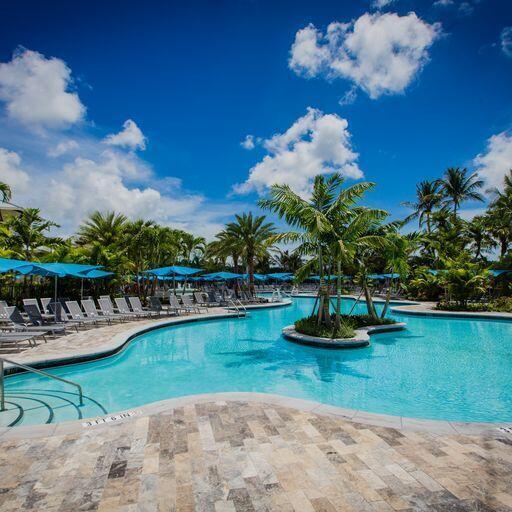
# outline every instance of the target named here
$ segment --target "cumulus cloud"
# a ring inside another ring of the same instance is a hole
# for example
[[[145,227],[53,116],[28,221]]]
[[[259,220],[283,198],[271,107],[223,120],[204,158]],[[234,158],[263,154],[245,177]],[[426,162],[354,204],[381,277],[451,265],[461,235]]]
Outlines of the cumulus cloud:
[[[245,149],[250,150],[251,150],[255,148],[255,143],[254,136],[252,135],[246,135],[245,139],[239,144]]]
[[[309,78],[322,76],[328,79],[343,78],[349,80],[362,89],[374,100],[384,94],[402,94],[428,60],[428,50],[441,33],[441,26],[437,23],[431,25],[420,19],[414,12],[402,17],[394,13],[377,13],[372,14],[366,13],[356,20],[349,23],[332,22],[324,34],[311,24],[297,32],[291,51],[289,66],[295,73]]]
[[[85,108],[76,93],[68,91],[72,84],[71,71],[61,59],[55,58],[46,58],[38,52],[22,49],[15,52],[11,61],[4,63],[0,63],[0,101],[5,102],[6,113],[9,117],[32,128],[55,128],[68,126],[81,120],[85,114]]]
[[[484,180],[488,189],[498,188],[502,188],[504,177],[512,167],[512,134],[504,132],[492,136],[488,139],[486,151],[476,156],[473,162],[479,174],[480,178]]]
[[[70,152],[79,148],[79,145],[77,141],[71,139],[62,141],[55,146],[51,148],[47,151],[48,156],[54,157],[58,157]]]
[[[140,149],[141,150],[145,150],[146,146],[146,138],[136,123],[132,120],[128,118],[123,125],[123,130],[118,133],[107,135],[104,141],[105,144],[110,145],[128,148],[132,150]]]
[[[502,50],[507,57],[512,58],[512,26],[504,28],[501,33],[500,39],[501,45]]]
[[[339,101],[339,104],[342,106],[353,104],[356,101],[357,97],[357,88],[354,86],[347,91]]]
[[[449,6],[454,4],[454,0],[436,0],[433,5],[436,6],[444,7],[445,6]]]
[[[375,9],[380,9],[389,5],[394,2],[396,1],[394,0],[374,0],[372,3],[372,7],[377,8]]]
[[[267,188],[276,183],[288,183],[298,194],[305,195],[310,194],[313,177],[319,174],[326,174],[334,172],[339,172],[347,177],[357,179],[364,175],[357,165],[358,154],[352,150],[351,136],[348,130],[348,121],[335,114],[325,114],[317,109],[309,108],[306,115],[296,120],[288,130],[263,141],[263,145],[268,154],[250,170],[248,179],[243,183],[234,186],[234,192],[241,194],[247,193],[254,190],[261,194],[265,192]]]
[[[29,175],[21,167],[21,158],[17,153],[0,147],[0,173],[1,181],[10,185],[13,190],[24,192],[28,190],[29,182]]]

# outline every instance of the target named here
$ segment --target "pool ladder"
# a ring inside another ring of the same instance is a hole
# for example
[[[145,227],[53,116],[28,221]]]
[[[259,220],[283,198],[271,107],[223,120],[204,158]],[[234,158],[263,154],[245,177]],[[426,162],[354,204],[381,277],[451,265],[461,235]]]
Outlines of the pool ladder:
[[[0,358],[0,412],[6,411],[5,404],[4,370],[4,363],[8,363],[12,365],[23,369],[26,371],[38,374],[73,386],[78,390],[79,400],[79,405],[84,406],[82,386],[72,381],[59,377],[53,375],[41,370],[4,358]]]
[[[228,301],[228,305],[229,303],[231,309],[235,309],[238,318],[247,316],[247,309],[239,299],[231,299]]]

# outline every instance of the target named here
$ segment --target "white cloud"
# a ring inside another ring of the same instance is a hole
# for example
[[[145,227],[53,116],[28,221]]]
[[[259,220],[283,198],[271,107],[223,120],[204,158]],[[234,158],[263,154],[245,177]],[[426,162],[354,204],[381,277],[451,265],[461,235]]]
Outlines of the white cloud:
[[[444,7],[446,6],[450,6],[454,4],[454,0],[436,0],[433,5],[436,6]]]
[[[62,141],[52,148],[49,149],[47,155],[53,157],[58,157],[63,155],[69,152],[79,148],[79,144],[74,140],[70,139],[68,140]]]
[[[504,52],[506,56],[512,58],[512,26],[508,26],[510,27],[506,27],[502,30],[500,38],[502,51]]]
[[[269,187],[276,183],[287,183],[298,193],[306,195],[310,192],[313,178],[318,174],[328,174],[336,171],[350,178],[358,179],[364,175],[357,165],[358,154],[353,151],[351,141],[351,136],[348,130],[348,122],[335,114],[325,114],[318,109],[309,108],[306,115],[296,120],[288,130],[281,134],[277,134],[262,142],[268,154],[250,170],[249,177],[245,182],[234,187],[234,192],[244,194],[254,190],[261,194]]]
[[[396,1],[397,0],[374,0],[372,3],[372,7],[377,8],[375,9],[380,9],[387,6]]]
[[[462,2],[459,6],[459,12],[463,15],[468,15],[472,14],[474,10],[474,6],[468,2]]]
[[[394,13],[376,13],[372,14],[366,13],[356,20],[349,23],[332,22],[324,34],[311,24],[297,32],[291,51],[289,66],[294,72],[308,77],[323,76],[328,79],[343,78],[350,80],[365,91],[373,100],[384,94],[402,94],[428,60],[428,50],[441,33],[441,26],[437,23],[431,25],[423,21],[413,12],[405,16],[400,16]]]
[[[28,188],[29,184],[29,176],[21,167],[21,158],[17,153],[0,147],[0,180],[9,185],[13,191],[25,192]]]
[[[512,134],[507,134],[506,131],[492,136],[488,139],[486,151],[476,156],[473,162],[480,176],[485,182],[486,188],[490,189],[495,188],[502,188],[504,176],[512,167]]]
[[[356,100],[357,98],[357,88],[353,85],[343,96],[339,101],[339,104],[342,106],[353,104]]]
[[[254,136],[252,135],[246,135],[245,139],[239,144],[245,149],[250,150],[251,150],[255,148],[255,143]]]
[[[110,145],[129,148],[129,149],[134,150],[138,149],[145,150],[146,146],[146,138],[140,129],[134,121],[129,118],[123,125],[123,130],[116,134],[110,134],[105,137],[104,143]]]
[[[63,61],[57,58],[46,58],[38,52],[23,49],[15,52],[11,61],[6,63],[0,63],[0,101],[5,102],[7,114],[11,118],[32,128],[56,128],[68,126],[81,120],[85,114],[85,108],[76,93],[67,91],[72,83],[70,70]]]

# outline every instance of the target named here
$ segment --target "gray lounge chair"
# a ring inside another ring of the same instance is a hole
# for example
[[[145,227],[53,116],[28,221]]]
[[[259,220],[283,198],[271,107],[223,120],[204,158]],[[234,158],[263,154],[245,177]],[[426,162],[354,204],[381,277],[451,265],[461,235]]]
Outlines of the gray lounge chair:
[[[128,317],[135,318],[147,317],[147,315],[131,311],[125,298],[123,297],[118,297],[114,299],[117,307],[118,311]]]
[[[207,309],[203,307],[201,307],[197,304],[192,303],[192,297],[189,295],[183,295],[182,298],[183,305],[190,311],[196,312],[199,313],[206,311],[207,311]]]
[[[159,312],[151,310],[145,309],[143,307],[139,298],[140,297],[132,296],[128,298],[130,305],[134,313],[140,314],[142,316],[151,317],[155,316],[159,316]]]
[[[41,298],[40,300],[42,308],[42,313],[50,313],[49,309],[49,305],[52,301],[52,299],[50,298]]]
[[[9,328],[10,326],[14,332],[19,332],[41,336],[47,343],[46,336],[49,332],[53,334],[53,329],[48,329],[42,326],[28,325],[25,320],[16,306],[15,306],[5,308],[5,309],[9,323]]]
[[[77,301],[66,301],[66,305],[73,321],[76,321],[80,323],[80,325],[89,325],[93,324],[97,325],[98,321],[93,318],[89,318],[85,316]]]
[[[177,310],[169,305],[162,305],[162,304],[159,298],[155,296],[150,296],[149,298],[151,310],[155,311],[161,314],[161,313],[165,313],[169,315],[176,315],[178,314]]]
[[[133,318],[133,314],[127,315],[120,313],[115,312],[110,298],[101,298],[97,300],[101,310],[104,315],[108,316],[113,319],[119,319],[123,321],[127,319]]]
[[[93,318],[97,320],[97,322],[106,321],[109,325],[113,319],[117,319],[115,315],[108,315],[101,313],[97,310],[95,305],[93,299],[83,299],[81,303],[87,317],[88,318]],[[121,318],[117,318],[121,320]]]
[[[179,315],[182,311],[186,312],[190,312],[190,309],[180,304],[178,299],[176,295],[170,292],[169,297],[169,301],[170,307],[174,309],[177,313]]]
[[[66,329],[69,325],[61,322],[50,322],[44,319],[41,314],[39,310],[34,304],[29,304],[25,306],[25,311],[27,314],[31,323],[37,326],[41,326],[45,329],[50,330],[54,332],[60,332],[65,333]],[[76,325],[72,325],[78,329]]]
[[[51,302],[48,307],[51,315],[52,319],[58,323],[72,327],[76,327],[74,328],[78,331],[79,325],[86,325],[81,322],[77,320],[73,320],[68,317],[68,315],[63,306],[60,302]]]
[[[14,345],[18,352],[21,352],[20,348],[19,343],[24,341],[28,342],[29,346],[35,346],[36,344],[34,339],[36,336],[35,334],[27,333],[13,333],[15,334],[7,333],[0,333],[0,347],[4,345]]]

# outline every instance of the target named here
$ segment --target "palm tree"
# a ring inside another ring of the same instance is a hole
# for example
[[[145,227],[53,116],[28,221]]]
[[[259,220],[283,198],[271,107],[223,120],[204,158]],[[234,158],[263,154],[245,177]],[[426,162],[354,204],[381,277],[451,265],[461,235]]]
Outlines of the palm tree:
[[[53,227],[58,227],[58,224],[41,217],[39,209],[31,208],[26,208],[19,217],[11,217],[5,222],[6,232],[6,237],[5,242],[11,249],[14,254],[22,259],[29,260],[38,259],[44,252],[57,246],[64,242],[61,238],[50,237],[45,234]]]
[[[96,210],[80,227],[78,233],[78,238],[77,242],[80,246],[92,243],[98,243],[104,246],[110,246],[114,244],[119,244],[122,240],[127,223],[127,219],[125,215],[114,212],[107,212],[104,214]]]
[[[483,185],[483,181],[479,179],[477,173],[468,174],[467,169],[453,168],[448,168],[445,172],[444,177],[437,181],[447,204],[453,205],[453,213],[455,217],[458,209],[463,202],[469,200],[484,201],[483,197],[478,191]]]
[[[412,219],[417,218],[421,228],[426,223],[427,233],[431,233],[431,218],[433,211],[441,205],[442,195],[440,192],[440,185],[438,181],[431,181],[425,180],[416,185],[416,202],[404,202],[403,205],[413,209],[413,212],[404,221],[408,222]]]
[[[296,274],[299,280],[307,277],[314,268],[318,268],[320,279],[319,293],[313,309],[313,315],[317,307],[317,323],[331,327],[330,306],[330,294],[324,278],[326,268],[334,260],[337,265],[338,274],[337,287],[336,328],[340,323],[341,297],[341,264],[353,262],[358,249],[375,244],[379,239],[370,231],[386,216],[385,212],[353,206],[374,184],[365,182],[340,190],[345,180],[337,172],[328,177],[320,175],[315,177],[312,195],[308,201],[297,194],[287,185],[273,185],[270,190],[270,197],[259,201],[259,205],[276,213],[291,226],[300,229],[273,236],[274,242],[292,242],[301,244],[296,250],[298,254],[311,257]]]
[[[284,250],[277,248],[275,248],[276,253],[272,258],[274,263],[281,269],[286,272],[294,273],[302,266],[303,262],[300,254],[294,251],[290,252],[290,250]]]
[[[475,216],[471,221],[464,224],[464,234],[471,245],[475,253],[475,260],[484,259],[482,253],[487,249],[491,248],[494,244],[489,228],[488,218],[484,216]]]
[[[275,232],[275,228],[272,222],[265,222],[266,216],[255,216],[251,213],[245,214],[235,216],[236,221],[227,224],[225,230],[227,236],[234,240],[238,241],[238,248],[247,265],[247,272],[249,276],[249,289],[254,293],[254,268],[256,258],[263,256],[267,252],[271,245],[270,239]]]
[[[223,263],[229,258],[232,260],[234,273],[239,273],[239,263],[242,253],[242,245],[238,237],[234,236],[232,232],[228,232],[223,230],[215,236],[215,240],[210,243],[207,248],[207,254],[212,257]]]
[[[12,196],[12,191],[10,187],[7,183],[1,182],[0,183],[0,197],[2,202],[7,202],[11,200]]]
[[[183,232],[181,242],[181,248],[185,262],[193,264],[198,265],[206,250],[206,240],[202,237],[197,237],[189,233]]]

